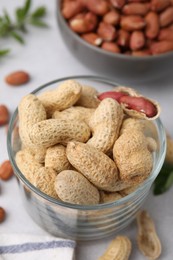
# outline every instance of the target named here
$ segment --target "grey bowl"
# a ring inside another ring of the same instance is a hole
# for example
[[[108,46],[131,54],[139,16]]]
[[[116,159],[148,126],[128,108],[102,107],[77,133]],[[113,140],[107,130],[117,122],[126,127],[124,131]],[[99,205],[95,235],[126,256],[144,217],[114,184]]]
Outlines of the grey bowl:
[[[173,52],[153,56],[141,57],[134,57],[122,54],[117,54],[106,51],[87,43],[75,33],[70,29],[66,21],[62,15],[60,8],[62,0],[57,0],[57,13],[58,23],[62,37],[66,45],[74,56],[83,64],[92,70],[92,71],[102,75],[114,78],[120,82],[129,82],[151,80],[163,77],[168,74],[171,73],[173,65]]]

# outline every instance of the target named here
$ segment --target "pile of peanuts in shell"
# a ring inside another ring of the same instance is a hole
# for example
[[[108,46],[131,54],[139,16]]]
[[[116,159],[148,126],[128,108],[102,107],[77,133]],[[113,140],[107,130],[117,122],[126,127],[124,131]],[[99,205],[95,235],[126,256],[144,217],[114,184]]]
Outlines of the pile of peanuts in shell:
[[[95,46],[114,53],[121,53],[126,55],[139,56],[155,55],[168,52],[173,51],[173,0],[63,0],[61,4],[61,10],[62,14],[72,31],[78,34],[82,39]]]
[[[33,185],[48,195],[56,199],[73,204],[90,205],[118,200],[135,190],[151,173],[153,164],[153,153],[157,148],[157,141],[149,133],[154,133],[153,129],[154,125],[152,121],[160,115],[160,108],[158,103],[154,101],[142,96],[131,88],[120,86],[116,87],[111,91],[100,93],[93,87],[84,85],[75,80],[68,80],[62,82],[58,87],[52,90],[45,91],[37,96],[30,94],[24,96],[18,106],[19,118],[19,133],[22,145],[15,158],[18,168]]]

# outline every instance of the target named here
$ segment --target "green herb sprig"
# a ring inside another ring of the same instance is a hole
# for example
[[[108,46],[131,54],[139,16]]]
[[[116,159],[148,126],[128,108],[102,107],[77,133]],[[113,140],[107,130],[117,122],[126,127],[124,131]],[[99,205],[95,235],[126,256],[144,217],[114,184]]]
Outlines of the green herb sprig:
[[[13,38],[21,44],[24,44],[24,40],[23,35],[28,32],[28,25],[31,25],[39,27],[48,27],[48,26],[43,20],[46,14],[46,9],[44,6],[40,6],[33,11],[31,11],[31,7],[32,1],[30,0],[26,0],[23,7],[18,7],[15,11],[15,21],[12,20],[12,19],[6,10],[4,10],[2,15],[0,17],[0,38],[4,38],[11,37]],[[10,49],[0,49],[0,57],[5,55],[9,53]]]
[[[153,189],[154,195],[159,195],[167,191],[173,184],[173,165],[166,162],[165,161],[163,166],[158,176],[155,181],[154,186],[154,191]]]

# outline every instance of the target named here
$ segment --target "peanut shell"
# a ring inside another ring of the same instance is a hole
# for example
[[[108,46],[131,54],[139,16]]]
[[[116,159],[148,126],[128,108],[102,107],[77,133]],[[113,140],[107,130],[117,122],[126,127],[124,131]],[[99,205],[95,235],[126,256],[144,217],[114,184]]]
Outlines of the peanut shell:
[[[52,115],[54,111],[58,110],[60,111],[68,108],[75,104],[76,102],[79,98],[81,94],[82,87],[81,86],[77,81],[73,80],[67,80],[60,84],[56,89],[44,92],[43,93],[39,95],[39,100],[41,101],[47,112],[48,116]]]
[[[67,146],[67,151],[66,149],[67,157],[68,159],[73,166],[80,172],[92,183],[98,188],[101,189],[108,191],[114,191],[114,186],[116,185],[116,181],[118,177],[118,173],[117,168],[114,162],[106,155],[102,152],[91,146],[90,145],[78,142],[69,142]]]
[[[143,255],[147,257],[152,260],[158,259],[161,253],[161,244],[158,236],[156,232],[154,223],[150,216],[149,215],[144,209],[143,211],[139,212],[137,216],[138,233],[137,240],[138,246]]]
[[[111,98],[107,98],[103,100],[102,100],[91,117],[90,122],[89,120],[89,125],[93,134],[91,139],[89,139],[87,143],[92,146],[105,153],[109,151],[112,148],[115,141],[118,137],[124,114],[122,109],[118,102]]]
[[[66,153],[66,148],[62,145],[59,144],[48,148],[46,152],[45,161],[45,167],[49,167],[52,168],[58,173],[64,170],[70,169],[71,166],[67,158]]]
[[[59,143],[67,143],[68,141],[75,140],[83,142],[85,142],[89,139],[90,135],[90,130],[86,123],[82,121],[73,120],[73,121],[66,120],[52,119],[47,119],[49,120],[44,120],[34,125],[30,130],[29,135],[31,142],[35,145],[42,147],[49,147]]]
[[[87,205],[91,205],[98,204],[99,202],[100,197],[98,189],[93,185],[80,173],[76,171],[70,170],[66,170],[59,173],[56,178],[55,185],[55,189],[57,193],[59,198],[63,201],[74,204]]]

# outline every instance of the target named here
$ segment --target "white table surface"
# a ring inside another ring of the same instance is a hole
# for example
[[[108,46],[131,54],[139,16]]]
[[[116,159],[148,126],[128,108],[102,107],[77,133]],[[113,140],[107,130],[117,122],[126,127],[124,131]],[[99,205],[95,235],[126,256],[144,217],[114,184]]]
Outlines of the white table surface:
[[[0,43],[0,47],[9,47],[13,50],[8,57],[0,61],[0,104],[6,104],[12,113],[16,107],[21,97],[30,92],[37,87],[42,84],[57,78],[73,75],[95,74],[84,66],[71,54],[62,41],[56,20],[55,1],[39,0],[33,2],[33,6],[44,5],[48,8],[48,14],[46,19],[50,26],[50,29],[44,29],[30,28],[29,33],[25,36],[26,46],[21,46],[13,40],[5,40]],[[6,209],[7,213],[7,218],[5,222],[0,225],[0,233],[20,233],[47,234],[43,230],[36,225],[24,210],[15,178],[7,182],[0,182],[1,189],[0,200],[0,205]],[[155,221],[158,233],[161,239],[163,250],[162,256],[159,258],[165,260],[173,260],[173,188],[163,195],[155,197],[151,193],[143,208],[147,209]],[[165,126],[173,137],[173,74],[153,82],[145,82],[138,84],[135,83],[131,85],[146,95],[159,101],[162,108],[161,118]],[[93,242],[78,243],[76,251],[76,260],[95,260],[102,254],[113,237]],[[4,81],[4,77],[10,72],[21,69],[28,71],[32,78],[29,84],[19,87],[10,87]],[[133,246],[133,251],[130,259],[137,260],[145,259],[136,248],[136,223],[134,222],[127,228],[118,234],[126,234],[132,240]],[[0,163],[8,158],[6,146],[6,132],[4,127],[0,127]],[[23,4],[24,0],[0,0],[0,13],[5,7],[11,14],[15,7]]]

